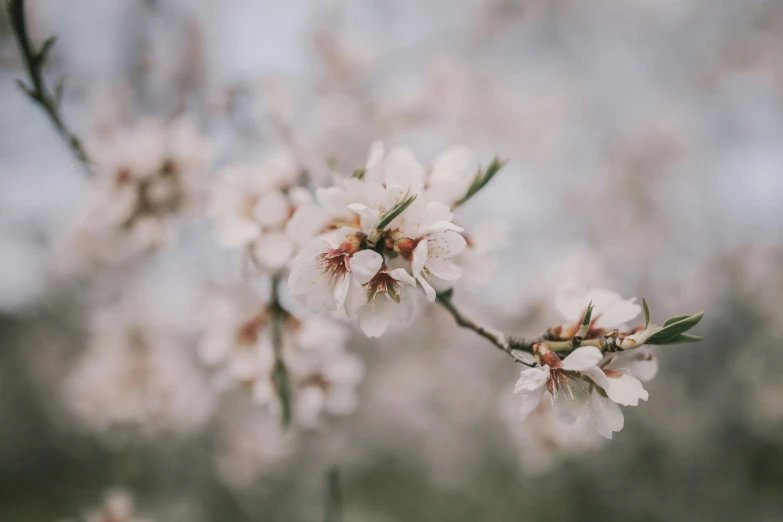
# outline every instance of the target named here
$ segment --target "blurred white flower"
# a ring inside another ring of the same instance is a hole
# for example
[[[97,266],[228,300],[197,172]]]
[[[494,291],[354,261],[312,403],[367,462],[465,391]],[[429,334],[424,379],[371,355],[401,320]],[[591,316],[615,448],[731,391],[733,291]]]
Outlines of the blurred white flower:
[[[452,260],[462,269],[463,276],[460,280],[470,289],[486,285],[490,283],[496,271],[498,262],[496,255],[497,250],[508,245],[511,242],[506,224],[499,221],[486,220],[471,228],[470,233],[462,233],[466,240],[466,248]]]
[[[348,316],[353,319],[358,319],[359,326],[368,337],[380,337],[388,328],[395,318],[401,323],[407,323],[413,313],[414,303],[409,300],[402,304],[404,296],[403,285],[416,286],[416,281],[403,267],[391,270],[383,264],[382,256],[376,252],[365,250],[356,255],[365,254],[367,270],[357,271],[351,281],[345,303],[345,310]]]
[[[193,122],[184,118],[170,123],[155,119],[148,118],[96,138],[90,148],[94,175],[88,182],[78,214],[67,229],[61,245],[62,254],[58,257],[63,268],[69,271],[87,270],[94,265],[117,264],[153,250],[171,245],[175,239],[171,217],[200,210],[204,202],[211,156],[211,144],[199,135]]]
[[[200,431],[208,421],[213,409],[214,399],[197,368],[187,353],[181,341],[169,333],[150,328],[128,316],[127,311],[119,307],[101,313],[96,319],[86,350],[68,373],[63,384],[63,398],[66,408],[83,429],[97,434],[111,444],[122,444],[139,438],[149,439],[164,435],[186,436]]]
[[[562,327],[561,338],[571,338],[578,330],[588,305],[592,302],[593,308],[590,330],[624,329],[627,322],[633,320],[642,310],[642,306],[636,303],[636,298],[625,299],[617,293],[612,291],[598,288],[588,290],[575,280],[567,280],[561,284],[557,291],[555,303],[558,310],[567,322]]]
[[[296,252],[298,240],[286,233],[289,220],[299,207],[312,204],[312,198],[306,189],[299,186],[299,170],[295,161],[287,154],[279,152],[271,155],[261,164],[239,164],[226,167],[221,173],[213,189],[209,204],[209,213],[214,222],[215,234],[220,245],[226,248],[247,248],[254,259],[264,268],[271,270],[284,268]]]
[[[463,146],[459,146],[450,148],[436,156],[432,162],[427,179],[427,197],[432,200],[443,202],[451,207],[465,196],[479,169],[479,164],[475,154],[470,148]]]

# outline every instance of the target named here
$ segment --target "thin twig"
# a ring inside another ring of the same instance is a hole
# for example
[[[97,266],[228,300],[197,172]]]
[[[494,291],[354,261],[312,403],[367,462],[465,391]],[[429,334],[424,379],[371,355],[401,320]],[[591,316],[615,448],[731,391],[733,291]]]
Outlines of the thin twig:
[[[340,480],[340,471],[336,468],[330,468],[326,474],[325,483],[325,511],[324,522],[342,522],[343,514],[343,501]]]
[[[290,381],[288,369],[284,359],[283,350],[283,329],[287,314],[280,303],[279,296],[280,277],[275,277],[272,281],[272,294],[270,308],[273,315],[272,322],[272,337],[275,360],[274,370],[272,376],[273,383],[281,404],[283,426],[287,428],[291,424],[292,413]]]
[[[453,317],[458,325],[464,328],[469,329],[488,340],[495,346],[509,355],[517,362],[532,367],[536,366],[522,359],[519,352],[533,353],[532,347],[534,342],[521,339],[513,339],[507,335],[493,328],[479,324],[467,316],[456,307],[452,300],[452,291],[447,291],[437,295],[437,300]]]
[[[63,80],[58,81],[53,92],[47,87],[43,74],[43,66],[50,51],[56,41],[56,37],[52,36],[45,41],[39,50],[35,50],[30,39],[26,21],[24,0],[7,0],[7,10],[12,30],[17,40],[22,58],[30,79],[31,87],[20,80],[16,80],[19,87],[38,105],[44,110],[60,135],[84,167],[85,171],[90,175],[89,159],[79,139],[68,128],[63,121],[60,112],[63,88]]]

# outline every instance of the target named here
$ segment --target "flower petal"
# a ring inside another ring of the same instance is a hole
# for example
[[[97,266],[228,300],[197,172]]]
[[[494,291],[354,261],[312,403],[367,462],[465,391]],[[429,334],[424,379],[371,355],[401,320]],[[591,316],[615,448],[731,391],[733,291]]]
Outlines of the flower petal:
[[[618,432],[623,428],[624,422],[624,418],[619,406],[607,397],[605,397],[598,391],[594,389],[591,393],[587,408],[590,422],[601,435],[610,439],[612,438],[612,432]]]
[[[350,259],[350,270],[353,275],[361,284],[365,284],[371,280],[378,272],[381,268],[383,264],[383,257],[378,253],[372,250],[363,250],[353,254]]]
[[[583,371],[591,367],[596,367],[603,357],[601,352],[598,348],[591,346],[584,346],[577,349],[569,355],[563,360],[563,369],[570,371]]]
[[[384,295],[382,295],[359,310],[359,324],[361,329],[368,337],[375,338],[380,337],[388,329],[394,314],[393,307],[395,303]]]
[[[414,276],[418,277],[422,272],[427,261],[428,255],[428,241],[420,241],[412,253],[411,262],[411,269]]]
[[[619,373],[607,376],[607,387],[604,388],[609,398],[616,403],[627,406],[637,406],[640,399],[643,400],[648,400],[648,393],[643,387],[642,383],[634,377],[626,374]]]
[[[407,284],[412,286],[416,286],[416,281],[414,277],[409,274],[406,269],[401,268],[391,270],[390,274],[392,278],[396,280]]]

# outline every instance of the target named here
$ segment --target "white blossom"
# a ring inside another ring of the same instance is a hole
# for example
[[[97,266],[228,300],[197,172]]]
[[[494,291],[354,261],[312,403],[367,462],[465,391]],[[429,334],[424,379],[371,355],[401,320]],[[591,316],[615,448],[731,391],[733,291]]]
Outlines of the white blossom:
[[[209,142],[198,134],[192,121],[182,118],[171,123],[149,118],[98,137],[92,145],[92,167],[94,174],[88,182],[75,219],[67,228],[61,246],[60,265],[68,271],[86,270],[95,265],[117,264],[154,250],[172,245],[175,239],[172,217],[196,212],[203,206],[211,157],[211,147]]]
[[[264,268],[271,270],[278,270],[286,266],[297,250],[299,238],[291,237],[287,231],[291,217],[299,207],[312,205],[312,198],[306,189],[297,185],[299,181],[299,172],[296,164],[291,157],[283,153],[275,153],[259,164],[235,164],[224,168],[214,186],[209,204],[209,213],[214,222],[215,234],[220,245],[226,248],[238,248],[247,249],[254,260]],[[308,236],[313,237],[314,231]]]
[[[561,361],[554,353],[544,349],[540,352],[543,366],[525,369],[521,373],[514,393],[520,396],[520,414],[523,419],[535,409],[546,392],[551,399],[555,413],[562,422],[572,424],[583,415],[587,417],[591,425],[603,436],[609,438],[623,427],[623,414],[617,405],[636,406],[640,400],[647,400],[648,396],[640,381],[624,368],[612,366],[610,358],[605,361],[599,349],[587,346],[577,349]]]
[[[180,340],[168,332],[155,330],[133,320],[123,308],[110,309],[98,316],[89,339],[87,348],[67,374],[63,386],[63,399],[67,410],[83,429],[97,434],[111,444],[122,444],[137,438],[148,439],[164,435],[188,435],[199,432],[209,419],[213,409],[214,400],[197,367],[193,364]]]

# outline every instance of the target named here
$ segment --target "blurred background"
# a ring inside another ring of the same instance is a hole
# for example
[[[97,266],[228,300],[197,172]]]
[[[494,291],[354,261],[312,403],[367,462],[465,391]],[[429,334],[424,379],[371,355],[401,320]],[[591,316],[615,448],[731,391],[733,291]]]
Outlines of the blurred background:
[[[658,349],[661,367],[647,403],[626,411],[626,426],[613,440],[560,434],[532,420],[519,425],[511,393],[519,368],[433,305],[421,312],[411,328],[371,341],[352,331],[350,345],[367,366],[357,413],[298,435],[277,433],[242,392],[217,394],[195,355],[203,290],[235,273],[234,261],[217,247],[203,218],[178,224],[178,244],[141,262],[76,276],[61,269],[57,244],[80,203],[86,177],[38,108],[13,83],[26,76],[4,12],[0,24],[0,520],[17,522],[77,519],[112,486],[129,490],[145,521],[323,521],[325,472],[340,468],[346,521],[722,521],[783,519],[783,370],[783,3],[777,0],[319,0],[68,0],[27,0],[32,39],[59,35],[47,69],[52,80],[66,75],[64,117],[81,137],[145,114],[169,119],[187,112],[214,143],[216,165],[286,147],[322,182],[333,168],[348,173],[362,165],[374,139],[407,146],[426,159],[449,145],[468,144],[486,161],[496,154],[510,161],[501,175],[457,215],[461,223],[488,217],[508,222],[511,242],[499,255],[494,281],[484,289],[456,292],[467,312],[510,333],[535,335],[560,320],[552,304],[559,282],[568,277],[649,300],[654,320],[704,310],[703,343]],[[82,395],[122,398],[111,375],[79,374],[95,314],[123,300],[177,333],[182,350],[161,372],[158,393],[179,398],[138,434],[107,437],[98,420],[86,427],[71,414]]]

